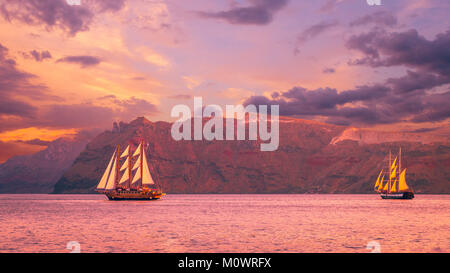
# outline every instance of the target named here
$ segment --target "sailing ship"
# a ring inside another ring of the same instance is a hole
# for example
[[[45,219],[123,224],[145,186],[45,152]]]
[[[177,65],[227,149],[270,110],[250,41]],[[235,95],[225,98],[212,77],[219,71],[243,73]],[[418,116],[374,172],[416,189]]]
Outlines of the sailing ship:
[[[382,169],[379,174],[375,184],[374,188],[376,192],[380,193],[382,199],[410,199],[414,198],[414,193],[412,189],[407,185],[405,175],[406,177],[406,167],[402,171],[401,164],[401,147],[398,156],[391,162],[392,157],[390,151],[386,168]]]
[[[105,194],[109,200],[150,200],[159,199],[164,195],[159,186],[154,187],[156,185],[150,173],[144,148],[146,143],[142,140],[133,154],[133,146],[131,141],[124,151],[120,155],[120,145],[117,146],[101,179],[97,186],[96,191]],[[125,159],[125,161],[121,164],[119,163]]]

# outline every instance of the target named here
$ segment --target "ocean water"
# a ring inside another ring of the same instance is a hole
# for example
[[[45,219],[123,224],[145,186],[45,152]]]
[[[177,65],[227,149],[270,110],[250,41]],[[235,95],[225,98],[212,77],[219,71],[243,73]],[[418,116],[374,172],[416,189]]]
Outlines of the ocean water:
[[[0,195],[0,252],[69,252],[79,246],[80,252],[371,252],[368,246],[375,246],[377,251],[386,252],[450,252],[450,195],[418,195],[412,200],[383,200],[377,195],[168,195],[158,201],[108,201],[104,195]]]

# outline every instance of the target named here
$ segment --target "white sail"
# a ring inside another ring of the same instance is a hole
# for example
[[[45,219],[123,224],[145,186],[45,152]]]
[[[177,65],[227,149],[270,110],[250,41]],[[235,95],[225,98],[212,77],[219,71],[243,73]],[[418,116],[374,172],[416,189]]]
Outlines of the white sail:
[[[141,151],[140,153],[141,149],[141,144],[139,144],[139,145],[135,151],[133,155],[133,157],[139,155],[140,155]]]
[[[142,183],[143,185],[147,185],[154,184],[154,182],[150,173],[147,162],[146,157],[144,152],[142,156],[143,160],[143,174]]]
[[[128,156],[129,152],[129,144],[127,147],[120,157],[121,158]]]
[[[141,162],[140,163],[141,160],[141,155],[135,163],[132,169],[133,171],[137,169],[139,166],[140,168]]]
[[[125,162],[120,169],[120,171],[126,170],[128,168],[129,162],[129,158],[127,158]]]
[[[125,172],[121,178],[119,182],[119,184],[121,184],[128,181],[129,179],[129,174],[128,170],[126,171]]]
[[[141,171],[140,167],[139,167],[136,172],[134,177],[132,181],[132,183],[134,183],[140,179],[141,177]]]
[[[117,159],[118,158],[114,158],[113,166],[112,166],[110,175],[109,175],[107,183],[105,189],[109,190],[114,189],[115,185],[116,177]]]
[[[116,152],[114,152],[113,156],[112,156],[106,169],[97,187],[97,189],[104,189],[108,180],[109,174],[110,176],[111,168],[111,167],[116,156]]]

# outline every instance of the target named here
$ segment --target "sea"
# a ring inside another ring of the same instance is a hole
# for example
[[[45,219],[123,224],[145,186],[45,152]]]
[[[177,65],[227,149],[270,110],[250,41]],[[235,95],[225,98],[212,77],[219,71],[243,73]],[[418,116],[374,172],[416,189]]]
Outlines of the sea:
[[[177,252],[224,252],[265,253],[292,252],[296,253],[313,252],[356,252],[360,253],[375,252],[450,252],[450,195],[429,195],[417,194],[414,200],[382,200],[378,194],[360,195],[324,194],[168,194],[160,200],[150,201],[110,201],[102,194],[85,195],[0,194],[0,253],[17,252],[83,252]]]

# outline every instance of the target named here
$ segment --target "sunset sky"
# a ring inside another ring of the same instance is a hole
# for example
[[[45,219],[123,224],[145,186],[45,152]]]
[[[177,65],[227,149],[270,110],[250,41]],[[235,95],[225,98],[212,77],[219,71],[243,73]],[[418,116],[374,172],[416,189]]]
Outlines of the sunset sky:
[[[44,142],[83,131],[110,129],[113,121],[129,121],[141,115],[153,121],[171,121],[170,111],[175,104],[193,104],[193,96],[202,96],[205,104],[280,104],[280,114],[338,124],[387,130],[416,130],[449,126],[450,106],[450,0],[382,0],[382,6],[369,6],[365,0],[286,1],[282,0],[213,1],[209,0],[184,1],[122,0],[81,0],[81,6],[69,6],[65,0],[0,0],[0,149],[10,151],[0,153],[0,163],[12,155],[32,152],[46,146]]]

